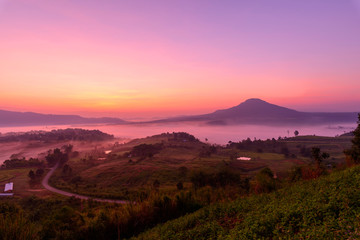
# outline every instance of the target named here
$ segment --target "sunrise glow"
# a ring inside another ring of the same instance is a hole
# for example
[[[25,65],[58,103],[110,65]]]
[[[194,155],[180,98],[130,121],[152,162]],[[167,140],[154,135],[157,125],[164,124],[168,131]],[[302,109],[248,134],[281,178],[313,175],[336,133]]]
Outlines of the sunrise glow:
[[[204,113],[236,105],[248,98],[257,97],[285,106],[303,110],[358,111],[360,100],[358,92],[360,85],[360,15],[357,1],[279,1],[82,1],[0,0],[0,108],[8,110],[60,113],[82,113],[89,116],[109,116],[126,117],[146,115],[166,116],[179,114]]]

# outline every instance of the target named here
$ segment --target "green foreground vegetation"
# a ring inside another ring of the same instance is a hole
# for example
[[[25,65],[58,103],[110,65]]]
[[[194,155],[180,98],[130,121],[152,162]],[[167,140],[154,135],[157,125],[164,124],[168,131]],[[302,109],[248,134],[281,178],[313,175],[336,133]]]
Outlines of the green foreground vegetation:
[[[133,239],[356,239],[360,238],[360,188],[360,166],[342,171],[335,172],[328,176],[324,176],[317,180],[301,182],[269,194],[255,195],[227,203],[219,203],[211,205],[193,213],[159,226],[144,233]]]

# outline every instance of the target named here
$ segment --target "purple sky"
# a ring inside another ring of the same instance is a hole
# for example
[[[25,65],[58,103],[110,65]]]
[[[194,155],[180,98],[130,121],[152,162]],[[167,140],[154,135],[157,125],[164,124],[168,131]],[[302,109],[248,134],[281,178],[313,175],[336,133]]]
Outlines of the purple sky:
[[[199,112],[207,112],[236,105],[248,98],[256,97],[280,105],[308,111],[360,111],[360,0],[321,0],[281,1],[277,0],[219,1],[135,1],[70,1],[0,0],[0,108],[10,110],[65,113],[82,113],[86,115],[152,116],[184,114]]]

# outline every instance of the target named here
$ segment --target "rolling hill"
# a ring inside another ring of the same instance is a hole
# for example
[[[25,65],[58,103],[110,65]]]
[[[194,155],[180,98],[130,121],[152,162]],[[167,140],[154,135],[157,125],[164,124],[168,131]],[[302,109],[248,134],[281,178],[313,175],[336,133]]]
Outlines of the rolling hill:
[[[56,125],[79,124],[84,124],[107,123],[117,123],[115,124],[127,123],[124,120],[116,118],[86,118],[76,115],[64,115],[42,114],[30,112],[19,112],[0,110],[0,126],[19,126],[52,125]]]
[[[313,181],[300,182],[296,184],[269,194],[255,195],[226,203],[217,203],[201,209],[195,212],[157,226],[131,239],[240,239],[360,239],[358,217],[360,213],[359,203],[360,197],[358,185],[360,181],[360,168],[357,166],[343,171],[339,171]]]

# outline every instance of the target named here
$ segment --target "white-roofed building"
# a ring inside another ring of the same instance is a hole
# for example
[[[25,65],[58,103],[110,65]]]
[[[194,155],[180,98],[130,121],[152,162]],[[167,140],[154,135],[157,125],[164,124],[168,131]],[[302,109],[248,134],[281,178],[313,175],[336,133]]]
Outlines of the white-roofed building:
[[[6,183],[5,186],[4,190],[5,194],[7,192],[12,192],[13,190],[13,182],[9,182],[11,183]]]

